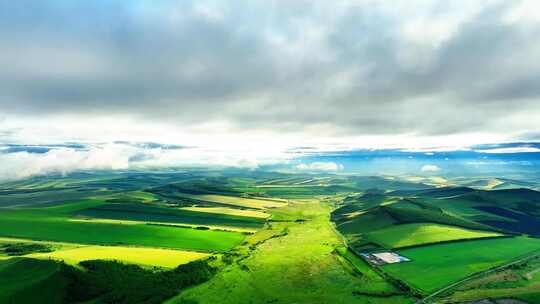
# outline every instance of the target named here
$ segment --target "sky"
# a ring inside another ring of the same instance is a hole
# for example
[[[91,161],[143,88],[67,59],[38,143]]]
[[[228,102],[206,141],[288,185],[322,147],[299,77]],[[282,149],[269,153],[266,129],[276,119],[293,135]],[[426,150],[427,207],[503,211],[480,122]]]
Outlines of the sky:
[[[540,43],[540,4],[535,0],[497,1],[316,1],[194,1],[108,0],[80,1],[58,0],[0,0],[0,149],[0,162],[9,165],[11,176],[27,176],[40,172],[102,168],[129,168],[133,160],[158,166],[196,164],[254,167],[298,158],[291,151],[304,151],[301,147],[324,151],[348,151],[357,149],[446,150],[458,151],[482,144],[527,143],[540,141]],[[538,152],[528,143],[504,148],[503,153]],[[343,164],[336,164],[318,165],[320,169],[339,170]],[[37,154],[32,148],[55,145],[54,149]],[[20,145],[31,148],[15,150],[8,145]],[[143,143],[157,143],[170,147],[147,146]],[[84,148],[69,147],[70,143],[83,144]]]

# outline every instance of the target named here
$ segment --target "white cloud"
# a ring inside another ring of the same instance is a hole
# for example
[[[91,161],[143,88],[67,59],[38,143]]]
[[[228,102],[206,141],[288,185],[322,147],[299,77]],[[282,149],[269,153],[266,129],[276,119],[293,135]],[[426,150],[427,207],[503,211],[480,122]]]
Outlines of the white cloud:
[[[423,167],[422,165],[421,171],[424,172],[436,172],[441,170],[441,168],[435,165],[424,165]]]
[[[401,151],[403,152],[420,153],[424,153],[427,155],[432,155],[436,152],[447,152],[466,151],[470,151],[470,148],[462,146],[443,146],[441,147],[418,147],[402,149]]]
[[[52,149],[46,153],[35,153],[23,152],[0,154],[0,180],[8,180],[19,179],[37,175],[44,175],[54,173],[65,174],[77,170],[116,170],[129,168],[129,156],[134,153],[129,147],[118,145],[108,145],[101,147],[94,147],[84,151],[67,148]]]
[[[296,166],[296,169],[310,171],[336,171],[343,170],[343,165],[335,163],[336,162],[313,162],[308,164],[302,163]]]
[[[510,147],[506,148],[498,148],[482,150],[478,150],[476,151],[482,153],[495,154],[518,153],[536,153],[540,152],[540,148],[532,147]]]
[[[15,1],[0,1],[0,17],[6,24],[0,30],[0,76],[3,80],[0,107],[9,120],[25,128],[20,134],[8,133],[11,138],[26,141],[57,137],[64,141],[73,139],[106,142],[109,138],[142,137],[153,141],[174,140],[183,144],[199,145],[186,140],[185,136],[211,144],[222,139],[217,133],[236,135],[246,144],[245,133],[260,138],[278,137],[280,142],[285,134],[315,141],[324,136],[333,136],[332,142],[363,145],[364,140],[350,141],[343,137],[372,136],[377,144],[383,139],[397,145],[409,142],[396,139],[395,135],[436,136],[443,144],[451,144],[440,136],[456,134],[458,145],[467,144],[463,133],[474,131],[500,137],[514,137],[513,133],[538,131],[540,108],[537,82],[539,67],[537,58],[539,33],[538,1],[514,1],[501,5],[501,1],[417,1],[413,7],[408,1],[245,1],[235,2],[199,1],[143,1],[118,1],[114,9],[100,2],[84,5],[51,1],[31,1],[22,5]],[[71,119],[79,128],[64,124]],[[481,135],[482,143],[494,142]],[[97,15],[101,26],[87,26],[96,22]],[[506,104],[520,103],[509,110]],[[256,136],[265,131],[269,136]],[[481,86],[476,79],[485,79]],[[189,132],[196,127],[200,133]]]
[[[278,163],[286,163],[291,156],[286,154],[273,151],[255,154],[248,150],[238,150],[225,153],[218,149],[197,148],[169,149],[159,147],[155,148],[150,148],[133,145],[129,143],[112,143],[110,144],[93,144],[84,149],[80,149],[64,147],[55,147],[44,153],[32,153],[27,151],[7,153],[0,148],[0,181],[21,179],[37,175],[58,174],[67,174],[71,172],[82,170],[114,170],[141,169],[200,166],[211,167],[219,166],[224,167],[233,167],[254,169],[262,165],[268,165]]]

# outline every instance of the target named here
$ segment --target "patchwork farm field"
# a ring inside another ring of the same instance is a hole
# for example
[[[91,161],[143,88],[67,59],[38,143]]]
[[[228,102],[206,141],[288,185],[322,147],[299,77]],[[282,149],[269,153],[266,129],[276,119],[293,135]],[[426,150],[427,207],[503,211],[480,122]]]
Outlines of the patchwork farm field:
[[[109,219],[154,222],[160,222],[181,223],[197,225],[214,225],[236,227],[242,227],[257,228],[263,225],[264,219],[252,217],[220,213],[212,213],[181,209],[166,208],[158,206],[146,204],[118,203],[110,203],[105,205],[79,210],[72,214],[83,217]]]
[[[206,230],[168,226],[142,224],[128,225],[108,223],[80,222],[74,222],[62,217],[51,217],[41,211],[17,211],[13,211],[0,213],[0,236],[55,241],[103,245],[131,245],[164,248],[195,250],[206,252],[211,251],[225,251],[230,249],[241,242],[245,237],[244,233],[237,232]]]
[[[521,237],[468,241],[397,250],[399,254],[412,260],[408,262],[381,266],[384,271],[401,280],[425,294],[429,293],[478,272],[502,265],[536,251],[540,251],[540,239]]]
[[[516,227],[515,218],[535,218],[540,207],[540,197],[536,192],[508,190],[487,191],[462,187],[434,187],[427,184],[382,177],[296,175],[266,172],[234,172],[194,170],[181,173],[86,174],[12,182],[0,189],[0,302],[41,303],[36,291],[47,289],[48,303],[63,304],[76,302],[153,303],[320,303],[375,303],[390,304],[413,303],[420,297],[435,297],[431,294],[444,288],[438,299],[481,299],[482,295],[500,295],[513,290],[516,298],[534,303],[537,273],[535,263],[513,271],[521,280],[501,283],[495,289],[473,281],[487,270],[519,261],[540,250],[540,240],[522,232],[536,230],[534,219],[523,222],[528,227]],[[360,253],[372,253],[392,250],[412,261],[396,264],[372,265],[362,259]],[[467,284],[482,286],[482,292],[472,293]]]
[[[230,254],[237,257],[225,270],[220,272],[210,281],[183,292],[166,303],[198,303],[202,304],[217,303],[229,304],[246,303],[334,303],[342,304],[357,303],[371,303],[392,304],[413,303],[413,299],[385,281],[364,264],[361,270],[353,270],[350,266],[344,267],[343,262],[335,251],[336,246],[341,246],[339,238],[328,224],[328,213],[331,207],[313,199],[295,201],[283,209],[270,210],[271,214],[277,211],[282,219],[303,219],[303,221],[290,221],[272,222],[270,226],[247,238],[247,244],[238,247]]]
[[[87,244],[123,244],[156,247],[210,251],[221,251],[228,250],[242,241],[244,235],[236,232],[202,231],[188,228],[162,227],[146,225],[125,225],[65,222],[61,221],[42,221],[37,223],[28,221],[8,220],[2,220],[0,227],[2,235],[7,236],[43,240],[86,243]],[[36,231],[31,224],[39,224],[40,230]]]

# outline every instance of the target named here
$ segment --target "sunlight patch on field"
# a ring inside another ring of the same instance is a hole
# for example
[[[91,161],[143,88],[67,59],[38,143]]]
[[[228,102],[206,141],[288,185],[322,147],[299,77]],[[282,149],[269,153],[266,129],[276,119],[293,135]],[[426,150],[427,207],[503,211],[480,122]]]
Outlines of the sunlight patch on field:
[[[130,263],[148,266],[156,266],[169,268],[173,268],[191,261],[209,256],[209,254],[196,252],[164,249],[150,248],[125,247],[113,246],[84,246],[82,247],[55,251],[48,253],[37,253],[26,255],[26,257],[30,257],[44,259],[52,259],[61,260],[68,264],[75,265],[82,261],[102,259],[103,260],[117,260]]]
[[[502,236],[501,234],[493,232],[477,231],[456,227],[438,224],[418,223],[412,224],[404,224],[398,225],[372,232],[367,234],[367,238],[374,242],[381,244],[389,248],[397,248],[415,245],[465,239],[472,239],[481,238]]]
[[[237,209],[222,207],[184,207],[179,209],[201,212],[232,215],[251,217],[260,218],[267,218],[271,215],[264,212],[252,210],[245,210]]]
[[[206,201],[220,203],[243,207],[256,208],[258,209],[284,207],[287,203],[273,199],[261,199],[247,198],[219,195],[207,194],[209,195],[199,195],[183,194],[180,196]]]

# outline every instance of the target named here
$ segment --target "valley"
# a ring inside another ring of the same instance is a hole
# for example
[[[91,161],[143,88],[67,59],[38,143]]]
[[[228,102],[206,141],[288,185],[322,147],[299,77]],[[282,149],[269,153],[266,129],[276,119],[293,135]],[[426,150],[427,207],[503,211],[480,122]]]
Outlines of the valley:
[[[44,271],[44,275],[22,285],[3,275],[0,281],[0,299],[13,299],[59,280],[66,284],[54,298],[48,298],[46,303],[67,303],[73,288],[79,288],[75,282],[102,286],[108,279],[102,274],[126,268],[138,272],[139,284],[154,284],[165,277],[180,275],[177,271],[185,267],[201,272],[201,280],[192,285],[171,285],[164,289],[150,289],[138,296],[152,297],[151,303],[335,303],[451,303],[460,299],[475,300],[514,293],[502,291],[515,288],[516,297],[524,301],[535,296],[536,269],[534,256],[540,254],[540,245],[534,220],[540,217],[540,193],[530,189],[487,190],[460,186],[435,186],[405,179],[378,177],[300,174],[294,175],[266,172],[200,170],[181,173],[163,173],[111,174],[87,173],[83,176],[51,177],[49,182],[24,181],[4,185],[0,211],[0,274],[6,274],[28,263]],[[95,287],[96,291],[80,298],[99,302],[112,297],[121,303],[136,300],[138,295],[122,295],[122,287],[111,288]],[[484,286],[483,277],[505,278],[504,272],[518,278]],[[532,220],[515,223],[517,215]],[[83,279],[90,270],[94,277]],[[479,291],[467,286],[480,286]]]

